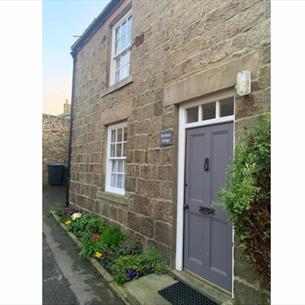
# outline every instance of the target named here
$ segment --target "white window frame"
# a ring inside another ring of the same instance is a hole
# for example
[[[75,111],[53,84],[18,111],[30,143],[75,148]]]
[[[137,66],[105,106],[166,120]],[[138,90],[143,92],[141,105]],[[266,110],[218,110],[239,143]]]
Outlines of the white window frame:
[[[112,30],[112,34],[111,53],[111,58],[110,77],[110,86],[114,85],[116,83],[120,81],[115,82],[115,59],[123,53],[128,49],[131,54],[131,47],[132,37],[130,44],[120,51],[120,53],[116,54],[115,53],[115,37],[116,29],[122,25],[131,15],[132,17],[132,11],[130,10],[113,26]],[[127,77],[131,74],[129,73]],[[121,81],[124,79],[120,80]]]
[[[125,194],[125,187],[124,189],[113,187],[111,185],[111,160],[125,160],[125,166],[124,170],[125,176],[126,178],[126,156],[124,157],[116,157],[112,159],[111,159],[110,155],[111,139],[111,131],[120,128],[127,128],[127,122],[123,123],[108,126],[107,137],[107,153],[105,183],[105,191],[108,192],[124,196]],[[121,135],[124,136],[124,134]],[[128,140],[128,135],[127,138]]]

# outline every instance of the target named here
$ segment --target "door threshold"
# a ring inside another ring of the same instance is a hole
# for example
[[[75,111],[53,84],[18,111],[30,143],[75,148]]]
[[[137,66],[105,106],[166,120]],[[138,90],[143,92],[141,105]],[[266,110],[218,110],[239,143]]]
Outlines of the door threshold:
[[[228,292],[223,290],[218,287],[213,286],[209,283],[206,282],[202,279],[199,280],[198,277],[191,273],[185,270],[183,271],[174,270],[170,270],[171,275],[176,279],[184,283],[194,289],[200,293],[205,295],[215,302],[220,305],[233,305],[233,301],[231,297],[231,293]]]

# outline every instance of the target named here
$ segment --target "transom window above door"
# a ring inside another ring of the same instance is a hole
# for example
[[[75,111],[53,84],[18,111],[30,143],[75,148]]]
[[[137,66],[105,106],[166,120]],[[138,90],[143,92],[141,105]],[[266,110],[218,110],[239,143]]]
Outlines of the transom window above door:
[[[130,11],[120,20],[113,26],[112,33],[112,50],[110,82],[110,86],[129,76],[130,59],[131,47],[131,42],[132,16]]]
[[[108,127],[107,159],[106,182],[106,191],[123,195],[125,194],[125,165],[126,155],[127,133],[127,127],[126,123],[123,124],[115,125]]]
[[[200,104],[186,109],[186,124],[188,124],[205,121],[214,120],[226,117],[234,116],[234,97],[227,97],[229,98],[222,99],[218,101],[208,102],[210,103]]]

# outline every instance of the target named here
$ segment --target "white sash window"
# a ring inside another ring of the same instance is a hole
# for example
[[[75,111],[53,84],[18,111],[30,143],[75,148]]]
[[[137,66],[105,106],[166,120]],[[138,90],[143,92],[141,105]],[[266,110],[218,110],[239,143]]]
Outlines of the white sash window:
[[[130,59],[131,45],[131,38],[132,16],[130,11],[116,24],[114,26],[112,32],[112,56],[111,65],[110,86],[129,76]]]
[[[126,194],[125,193],[125,165],[126,155],[127,133],[127,127],[126,123],[117,125],[109,126],[108,130],[107,149],[107,159],[106,182],[106,191],[122,195]]]

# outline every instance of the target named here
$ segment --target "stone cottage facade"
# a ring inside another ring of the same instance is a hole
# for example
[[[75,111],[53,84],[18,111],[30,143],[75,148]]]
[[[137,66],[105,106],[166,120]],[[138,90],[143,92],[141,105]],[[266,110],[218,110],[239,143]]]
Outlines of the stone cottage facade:
[[[195,225],[197,217],[192,218],[192,203],[185,204],[184,199],[190,195],[197,196],[191,187],[200,179],[209,179],[213,199],[220,184],[224,182],[225,167],[232,154],[233,145],[243,134],[243,128],[264,112],[270,111],[270,2],[265,0],[238,1],[234,0],[160,0],[156,1],[128,0],[112,0],[71,48],[74,62],[72,104],[72,132],[69,199],[71,205],[83,210],[97,214],[109,222],[121,226],[131,237],[140,241],[144,247],[151,245],[156,246],[172,269],[182,270],[186,269],[196,274],[195,257],[200,251],[187,237],[201,234],[201,220]],[[242,257],[232,241],[232,226],[223,218],[215,228],[211,250],[217,269],[206,271],[210,274],[206,279],[204,268],[199,272],[198,276],[225,290],[242,304],[249,304],[249,297],[256,304],[264,303],[268,295]],[[251,71],[251,93],[243,96],[238,96],[236,90],[237,74],[242,71]],[[199,213],[209,215],[224,215],[221,208],[200,205]],[[196,135],[203,140],[203,134],[210,139],[205,147],[195,141]],[[209,146],[209,156],[202,159],[196,152],[205,150]],[[204,176],[212,172],[213,168],[218,171],[208,178]],[[229,253],[225,258],[218,256],[220,252]],[[196,173],[196,164],[203,170]],[[226,134],[222,137],[213,137],[217,134]],[[186,253],[194,253],[186,259]],[[222,155],[216,152],[228,152]],[[228,240],[222,240],[224,234]]]

